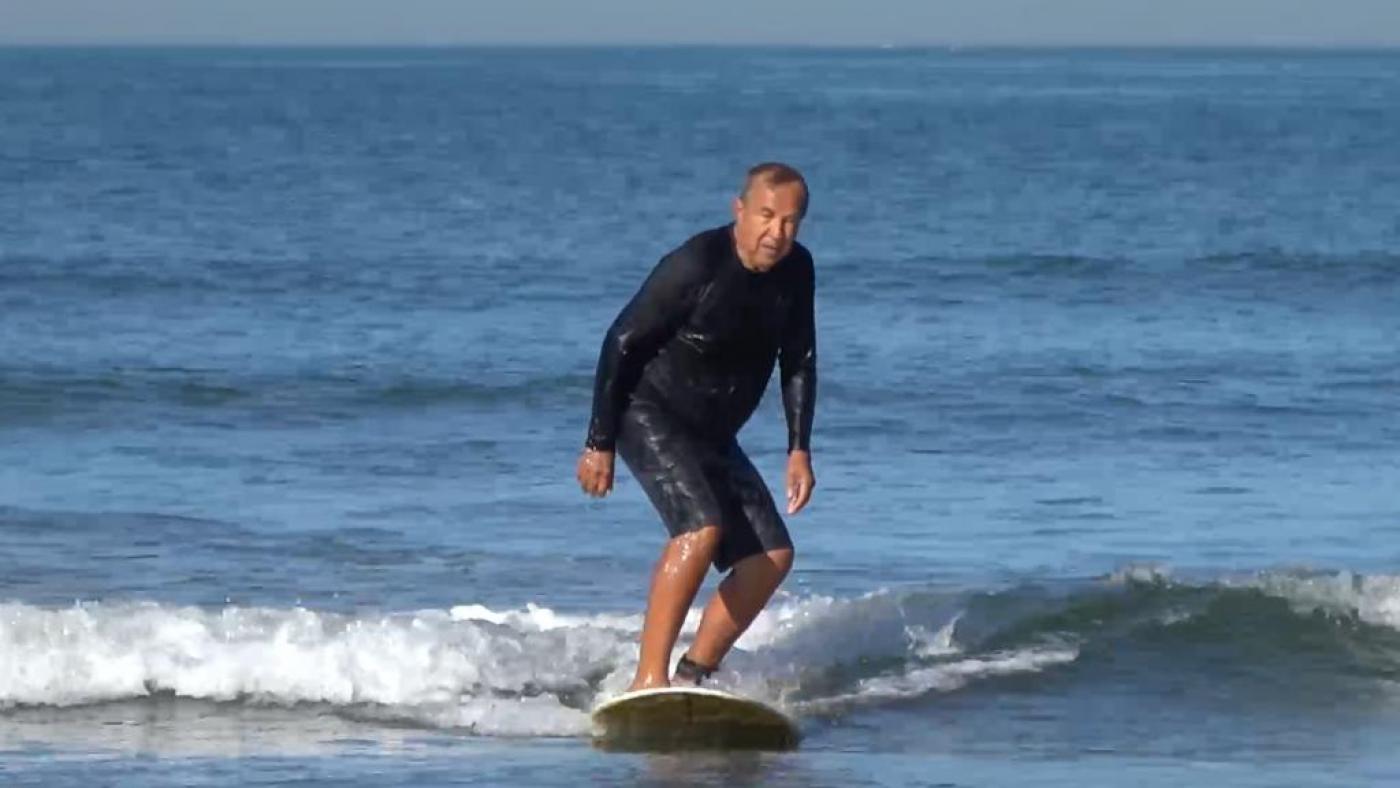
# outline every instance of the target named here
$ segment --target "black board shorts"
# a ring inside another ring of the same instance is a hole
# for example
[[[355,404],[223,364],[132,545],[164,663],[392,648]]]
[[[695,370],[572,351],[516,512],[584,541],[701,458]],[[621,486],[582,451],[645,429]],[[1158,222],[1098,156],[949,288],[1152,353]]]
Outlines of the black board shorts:
[[[793,547],[789,533],[762,478],[734,438],[718,441],[698,436],[657,405],[635,400],[623,412],[615,448],[660,515],[672,538],[711,525],[719,525],[723,535],[713,563],[722,573],[744,558],[767,551]]]

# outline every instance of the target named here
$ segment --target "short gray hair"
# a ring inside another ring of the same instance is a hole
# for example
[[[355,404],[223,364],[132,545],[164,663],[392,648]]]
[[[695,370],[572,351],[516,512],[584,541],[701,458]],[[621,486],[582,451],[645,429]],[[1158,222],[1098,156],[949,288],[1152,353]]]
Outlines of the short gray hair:
[[[801,210],[803,217],[807,213],[810,197],[810,192],[804,177],[795,167],[782,162],[770,161],[760,163],[751,167],[748,171],[740,193],[741,200],[745,197],[755,182],[762,181],[772,186],[778,186],[790,183],[797,183],[801,185],[803,192],[803,197]]]

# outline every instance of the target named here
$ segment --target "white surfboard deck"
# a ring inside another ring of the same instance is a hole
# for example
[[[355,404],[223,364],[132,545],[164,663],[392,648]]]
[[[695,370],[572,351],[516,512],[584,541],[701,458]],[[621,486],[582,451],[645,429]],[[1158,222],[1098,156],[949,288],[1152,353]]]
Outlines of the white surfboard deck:
[[[700,687],[668,687],[627,692],[598,704],[592,711],[593,743],[607,749],[638,750],[706,749],[791,749],[796,747],[800,736],[796,723],[781,711],[760,701],[715,689]]]

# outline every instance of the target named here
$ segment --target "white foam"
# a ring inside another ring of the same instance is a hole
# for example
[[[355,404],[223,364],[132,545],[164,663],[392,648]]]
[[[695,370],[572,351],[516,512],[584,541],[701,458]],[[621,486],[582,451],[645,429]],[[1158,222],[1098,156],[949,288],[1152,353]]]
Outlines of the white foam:
[[[0,605],[0,706],[84,704],[168,692],[178,696],[221,701],[243,699],[269,704],[324,703],[339,706],[382,704],[399,716],[434,724],[469,727],[484,733],[573,735],[586,729],[586,714],[565,701],[593,694],[586,677],[613,674],[635,661],[635,635],[585,621],[573,626],[536,610],[514,614],[546,625],[527,627],[459,619],[440,611],[355,618],[300,609],[229,608],[216,611],[146,604],[84,604],[58,611],[17,604]]]
[[[523,611],[517,610],[498,612],[478,604],[455,606],[448,611],[452,619],[460,621],[481,621],[529,630],[542,631],[583,626],[589,626],[631,632],[639,631],[642,623],[642,614],[626,615],[603,614],[583,616],[564,615],[533,603],[528,603]],[[697,625],[700,611],[692,610],[688,620],[693,619],[692,628]]]
[[[1364,575],[1343,571],[1334,573],[1266,573],[1232,582],[1236,584],[1257,588],[1268,594],[1286,599],[1298,609],[1320,609],[1327,612],[1352,615],[1369,624],[1400,629],[1400,576],[1386,575]]]
[[[796,656],[825,654],[834,661],[848,661],[867,656],[902,653],[911,641],[909,626],[897,595],[884,589],[847,599],[817,596],[804,598],[782,597],[762,612],[735,645],[744,650],[773,650]]]
[[[516,610],[496,610],[476,604],[407,613],[354,617],[302,609],[230,608],[212,610],[145,603],[85,603],[61,610],[13,604],[0,604],[0,705],[71,706],[169,693],[182,697],[219,701],[248,700],[263,704],[325,703],[336,706],[381,705],[388,717],[504,735],[576,735],[588,729],[584,708],[595,696],[620,693],[631,679],[641,614],[562,614],[534,603]],[[779,605],[762,616],[759,636],[748,640],[750,649],[784,622],[800,618],[806,602]],[[681,645],[692,638],[702,612],[695,608],[687,617]]]
[[[1216,581],[1221,587],[1254,589],[1288,601],[1295,609],[1307,612],[1318,610],[1333,614],[1356,617],[1369,624],[1400,629],[1400,575],[1366,575],[1348,571],[1280,571],[1274,570],[1226,576]],[[1166,568],[1156,565],[1131,565],[1115,572],[1105,580],[1112,586],[1130,583],[1161,584],[1183,583]],[[1163,620],[1171,622],[1189,618],[1192,614],[1173,611]]]
[[[839,609],[840,605],[836,599],[824,596],[814,596],[799,601],[781,591],[772,603],[761,612],[735,645],[740,649],[755,650],[790,637],[793,633],[830,617],[833,611]]]
[[[917,625],[906,626],[906,632],[910,645],[910,651],[916,656],[926,658],[947,656],[960,653],[962,649],[954,640],[956,626],[961,617],[961,613],[932,633],[925,627]]]
[[[1155,563],[1133,563],[1122,567],[1112,573],[1105,578],[1105,582],[1110,585],[1124,585],[1129,583],[1146,584],[1159,584],[1171,581],[1171,573],[1170,568],[1164,565]]]
[[[981,657],[972,657],[904,670],[898,673],[861,680],[854,691],[802,703],[801,708],[807,711],[828,711],[839,708],[915,698],[934,692],[946,693],[958,690],[978,680],[1002,676],[1040,672],[1048,668],[1073,662],[1079,655],[1078,649],[1067,644],[996,653]]]
[[[587,710],[596,699],[623,692],[636,665],[640,613],[561,613],[536,603],[506,611],[468,603],[450,609],[354,616],[303,609],[180,607],[149,603],[84,603],[61,609],[0,603],[0,706],[73,706],[165,694],[210,701],[239,701],[274,707],[321,703],[348,717],[465,729],[486,735],[575,736],[588,732]],[[868,658],[925,663],[927,659],[958,655],[954,618],[944,622],[907,620],[898,595],[881,591],[850,599],[783,596],[764,611],[725,661],[718,685],[786,706],[785,698],[802,695],[802,682],[837,665],[853,666]],[[914,669],[899,680],[881,676],[861,682],[853,694],[876,698],[936,686],[1015,668],[1005,655]],[[702,611],[689,611],[679,647],[693,638]]]

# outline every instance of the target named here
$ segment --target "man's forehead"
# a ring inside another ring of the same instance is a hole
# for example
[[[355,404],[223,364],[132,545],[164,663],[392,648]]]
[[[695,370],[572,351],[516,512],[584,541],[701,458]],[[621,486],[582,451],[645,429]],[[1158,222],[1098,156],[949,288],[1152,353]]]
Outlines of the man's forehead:
[[[776,184],[767,179],[755,179],[746,191],[745,197],[754,196],[765,202],[789,199],[800,202],[806,191],[800,182],[788,182]]]

